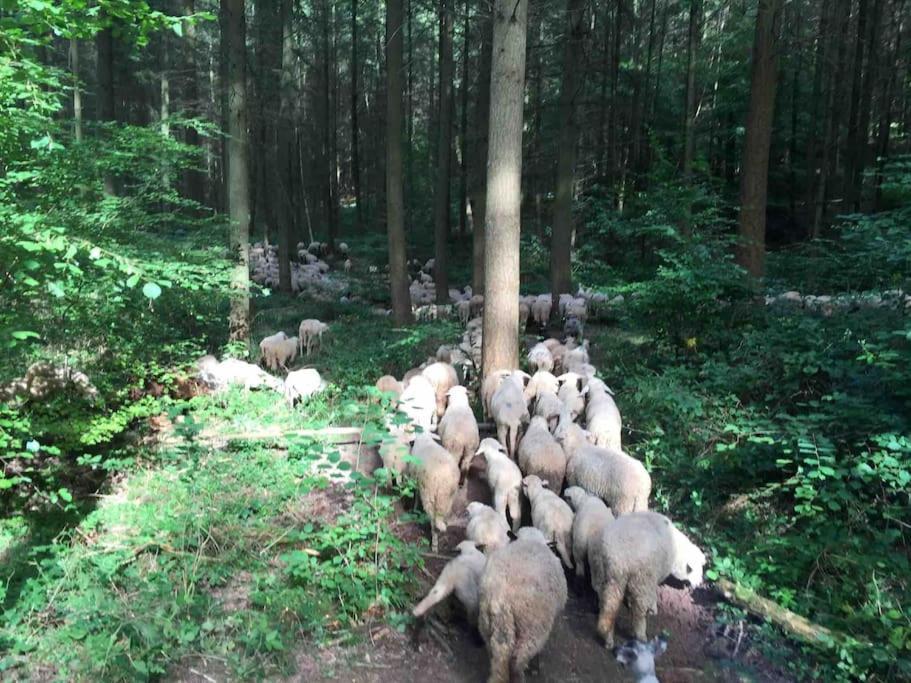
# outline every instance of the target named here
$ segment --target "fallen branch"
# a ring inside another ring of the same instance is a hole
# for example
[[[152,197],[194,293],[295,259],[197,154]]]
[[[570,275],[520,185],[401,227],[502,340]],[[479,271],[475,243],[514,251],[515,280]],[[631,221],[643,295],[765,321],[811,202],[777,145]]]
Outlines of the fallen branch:
[[[326,440],[338,444],[358,443],[362,437],[362,429],[358,427],[328,427],[319,429],[280,430],[280,429],[222,434],[215,434],[201,438],[201,440],[217,440],[221,441],[244,440],[250,441],[275,439],[293,436]]]
[[[848,637],[831,629],[814,623],[767,598],[762,597],[750,589],[725,579],[719,579],[716,584],[726,599],[750,612],[771,622],[790,635],[807,644],[829,648],[849,641]]]

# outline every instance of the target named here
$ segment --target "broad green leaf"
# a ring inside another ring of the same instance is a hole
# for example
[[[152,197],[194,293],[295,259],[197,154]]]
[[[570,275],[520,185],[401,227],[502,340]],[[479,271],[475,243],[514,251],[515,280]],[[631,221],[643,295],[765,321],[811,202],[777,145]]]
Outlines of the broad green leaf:
[[[142,291],[145,296],[151,300],[157,299],[161,295],[162,291],[159,285],[153,282],[147,282],[143,287]]]

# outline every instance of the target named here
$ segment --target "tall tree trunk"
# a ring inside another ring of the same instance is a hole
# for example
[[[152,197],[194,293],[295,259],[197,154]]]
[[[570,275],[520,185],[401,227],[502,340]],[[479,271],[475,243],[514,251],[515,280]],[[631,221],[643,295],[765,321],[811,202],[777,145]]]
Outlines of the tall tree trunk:
[[[359,147],[358,100],[359,102],[358,79],[359,62],[358,57],[358,0],[351,0],[352,4],[351,29],[352,37],[351,68],[351,170],[356,208],[356,226],[358,231],[363,230],[363,209],[362,204]]]
[[[810,102],[810,113],[808,125],[806,159],[807,163],[806,198],[806,214],[808,223],[812,226],[815,209],[816,188],[818,183],[819,164],[817,159],[818,133],[817,119],[820,111],[820,101],[822,97],[823,75],[827,72],[830,56],[828,30],[830,15],[830,0],[819,0],[819,28],[817,34],[817,39],[814,72]]]
[[[486,221],[485,275],[486,279],[482,350],[484,378],[497,370],[518,368],[518,299],[520,283],[520,221],[524,79],[528,0],[496,0],[494,6],[494,23],[492,53]]]
[[[601,77],[599,87],[599,111],[596,148],[596,166],[601,177],[609,181],[609,171],[607,167],[608,154],[607,147],[608,143],[607,134],[607,114],[609,110],[608,91],[610,68],[612,63],[611,54],[611,33],[612,29],[610,9],[609,3],[604,3],[604,10],[602,20],[604,25],[603,34],[603,53],[601,63]]]
[[[584,77],[581,73],[585,24],[585,0],[567,0],[566,11],[566,34],[564,41],[563,71],[559,107],[561,125],[558,144],[557,177],[554,201],[550,267],[551,293],[554,299],[553,311],[557,311],[557,304],[560,294],[572,292],[571,254],[573,231],[572,205],[577,154],[579,105]]]
[[[198,49],[196,27],[194,20],[183,21],[183,31],[185,39],[185,54],[184,59],[187,65],[186,91],[183,106],[186,114],[191,117],[199,116],[201,107],[197,74],[198,69],[197,60],[197,53]],[[194,169],[189,169],[184,172],[183,181],[187,196],[194,201],[201,203],[205,202],[205,177],[201,171]],[[188,126],[185,131],[185,143],[194,148],[200,147],[200,137],[196,126]],[[188,17],[195,13],[195,0],[183,0],[183,14]]]
[[[74,136],[77,143],[81,142],[83,138],[83,122],[82,99],[80,80],[80,67],[79,42],[75,38],[70,40],[69,48],[70,68],[72,76],[73,102]]]
[[[472,286],[475,294],[483,294],[485,289],[486,196],[487,190],[488,158],[488,139],[490,114],[493,15],[483,10],[479,15],[481,49],[478,69],[477,90],[477,102],[475,114],[475,125],[476,135],[473,146],[473,167],[469,200],[472,212],[473,234],[473,253]]]
[[[387,91],[386,114],[386,182],[387,228],[392,309],[394,322],[400,325],[412,322],[407,269],[404,224],[403,170],[402,165],[402,139],[403,117],[402,107],[403,15],[402,0],[386,0],[386,65]]]
[[[468,149],[467,141],[468,121],[468,82],[469,66],[470,0],[465,0],[464,9],[465,13],[463,27],[462,62],[462,71],[460,81],[460,117],[459,148],[460,175],[459,196],[459,237],[463,239],[467,232],[467,189],[468,161],[467,157]]]
[[[866,71],[861,93],[857,140],[849,152],[853,157],[853,180],[850,185],[849,210],[857,212],[862,210],[864,174],[868,161],[869,133],[874,85],[877,78],[877,68],[880,40],[883,0],[874,0],[874,4],[866,41]]]
[[[758,278],[764,275],[766,215],[769,155],[777,85],[777,46],[782,0],[759,0],[751,69],[751,89],[743,153],[740,202],[738,262],[753,276]]]
[[[276,136],[276,153],[271,182],[274,194],[273,201],[273,209],[278,221],[277,230],[279,273],[279,290],[286,292],[292,292],[291,263],[291,235],[294,230],[294,214],[291,198],[290,178],[292,177],[291,160],[293,103],[294,87],[294,70],[293,0],[281,0],[279,19],[279,24],[282,40],[280,71],[279,113],[275,124]]]
[[[333,124],[334,112],[331,71],[333,66],[332,53],[332,33],[330,0],[321,0],[321,86],[322,90],[321,97],[322,142],[324,167],[322,173],[323,198],[325,203],[326,211],[327,240],[330,252],[334,250],[334,244],[337,233],[337,198],[334,192],[336,181],[335,136],[336,132]]]
[[[882,98],[879,109],[876,144],[876,168],[873,211],[877,212],[881,209],[883,173],[889,149],[894,93],[898,68],[895,67],[902,53],[901,48],[902,32],[900,15],[904,4],[904,0],[899,0],[892,9],[892,33],[894,37],[891,51],[884,60],[882,66],[889,73],[886,77]]]
[[[863,81],[864,66],[868,36],[869,4],[868,0],[859,0],[857,14],[857,22],[853,63],[853,70],[846,147],[846,160],[842,191],[846,211],[852,211],[854,200],[858,193],[856,187],[857,177],[857,149],[860,144],[861,137],[860,126],[860,116]]]
[[[246,25],[244,0],[221,0],[221,10],[225,18],[226,35],[221,38],[227,41],[227,90],[228,136],[227,147],[228,169],[228,211],[231,224],[229,237],[230,249],[234,264],[231,276],[231,287],[229,327],[230,340],[249,342],[250,334],[249,262],[250,198],[248,152],[246,65]]]
[[[110,123],[115,121],[115,100],[113,76],[113,29],[109,26],[99,31],[96,37],[96,44],[97,56],[96,65],[98,89],[97,102],[97,119],[103,123]],[[113,197],[116,193],[116,184],[114,176],[110,173],[103,173],[103,190],[105,195]]]
[[[619,89],[619,78],[621,58],[622,22],[623,12],[622,3],[618,1],[614,5],[614,18],[610,43],[611,48],[610,81],[610,101],[608,118],[607,143],[607,171],[608,183],[616,196],[619,191],[617,187],[619,172],[620,123],[619,110],[620,106]]]
[[[695,147],[695,128],[697,107],[696,84],[696,75],[699,45],[701,41],[702,21],[702,0],[690,0],[687,42],[687,63],[684,120],[684,141],[681,168],[683,177],[686,183],[691,183],[692,169]]]
[[[437,166],[434,203],[435,261],[434,273],[437,301],[441,304],[448,303],[448,242],[450,218],[450,185],[452,134],[452,113],[453,49],[451,0],[440,0],[439,53],[439,116],[437,156]]]

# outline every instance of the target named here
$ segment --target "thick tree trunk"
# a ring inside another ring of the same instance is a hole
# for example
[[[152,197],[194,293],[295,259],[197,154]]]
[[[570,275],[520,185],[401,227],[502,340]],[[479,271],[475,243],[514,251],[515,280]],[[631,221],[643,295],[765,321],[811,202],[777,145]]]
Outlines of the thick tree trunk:
[[[282,39],[280,74],[280,108],[275,126],[276,130],[276,152],[272,183],[274,194],[273,209],[278,221],[277,229],[279,272],[279,289],[285,292],[292,292],[291,265],[291,235],[294,230],[294,215],[290,192],[292,135],[294,59],[293,12],[294,0],[281,0],[279,23]]]
[[[101,30],[96,36],[96,48],[97,52],[96,67],[96,72],[98,88],[97,103],[97,119],[103,123],[109,123],[115,121],[115,107],[113,73],[113,32],[110,26]],[[103,176],[103,190],[105,195],[113,197],[116,193],[116,184],[114,176],[106,172]]]
[[[386,0],[386,65],[387,75],[386,130],[386,190],[389,269],[393,318],[396,324],[407,324],[413,321],[410,302],[406,264],[406,249],[404,227],[404,205],[402,167],[402,138],[403,116],[402,107],[403,15],[402,0]]]
[[[246,66],[246,25],[244,0],[221,0],[221,10],[225,17],[226,35],[221,38],[227,41],[227,101],[228,135],[227,148],[228,170],[227,182],[228,210],[230,222],[229,246],[234,264],[231,276],[231,287],[229,327],[230,340],[249,342],[250,334],[249,263],[250,199],[248,151]]]
[[[83,121],[82,98],[80,80],[80,68],[79,41],[71,38],[69,46],[70,68],[72,76],[73,100],[74,138],[77,143],[81,142],[83,138]]]
[[[528,1],[524,0],[496,0],[494,7],[493,47],[491,72],[488,167],[486,206],[485,297],[482,351],[484,377],[500,369],[518,368],[518,300],[520,281],[520,266],[519,257],[524,80]]]
[[[553,311],[557,310],[556,303],[561,293],[570,293],[572,289],[571,257],[573,228],[572,204],[577,154],[579,106],[578,101],[582,94],[583,77],[581,73],[585,24],[585,0],[568,0],[566,8],[566,30],[562,80],[559,107],[561,125],[558,144],[557,175],[553,213],[550,271],[551,293],[555,301]]]
[[[440,0],[439,51],[439,119],[437,146],[437,162],[434,205],[435,263],[434,274],[437,302],[443,304],[448,303],[448,245],[450,214],[450,189],[452,114],[453,50],[451,0]]]
[[[359,138],[358,105],[359,100],[358,81],[359,62],[358,57],[358,0],[352,0],[351,32],[352,36],[351,73],[351,171],[356,207],[356,227],[359,232],[364,229],[363,215],[359,151]]]
[[[740,200],[738,263],[757,279],[764,274],[766,217],[769,153],[777,86],[777,46],[782,0],[759,0],[751,70],[751,89],[743,154]]]
[[[473,167],[469,200],[472,212],[473,232],[473,265],[472,286],[475,294],[483,294],[485,289],[486,200],[488,167],[488,138],[490,115],[493,15],[483,12],[479,15],[481,48],[478,72],[477,99],[475,118],[476,137],[473,146]]]

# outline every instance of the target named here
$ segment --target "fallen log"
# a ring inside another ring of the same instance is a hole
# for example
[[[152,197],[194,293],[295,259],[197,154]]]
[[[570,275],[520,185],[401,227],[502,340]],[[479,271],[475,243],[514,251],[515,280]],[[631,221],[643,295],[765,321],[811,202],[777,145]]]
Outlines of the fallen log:
[[[850,639],[846,636],[821,625],[816,624],[767,598],[762,597],[752,590],[725,579],[719,579],[716,584],[725,599],[760,617],[776,625],[788,634],[805,643],[824,648],[831,648],[845,643]]]

